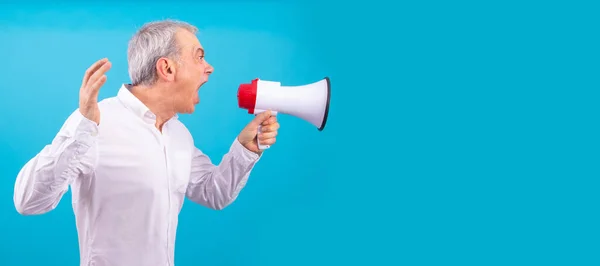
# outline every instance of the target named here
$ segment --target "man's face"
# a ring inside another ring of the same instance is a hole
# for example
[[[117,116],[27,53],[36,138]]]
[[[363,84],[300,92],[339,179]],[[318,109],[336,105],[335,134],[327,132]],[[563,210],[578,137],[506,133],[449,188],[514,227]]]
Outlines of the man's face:
[[[208,81],[209,75],[213,72],[213,68],[204,58],[204,50],[197,37],[190,32],[181,29],[176,36],[178,44],[181,48],[180,55],[180,64],[175,75],[175,85],[174,100],[175,108],[177,113],[192,113],[195,109],[195,105],[200,102],[198,92],[201,86]]]

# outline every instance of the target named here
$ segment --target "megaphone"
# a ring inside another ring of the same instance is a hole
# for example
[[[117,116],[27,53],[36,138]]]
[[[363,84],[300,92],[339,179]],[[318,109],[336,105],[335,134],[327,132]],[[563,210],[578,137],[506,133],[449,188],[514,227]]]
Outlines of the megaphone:
[[[281,82],[262,80],[257,78],[253,80],[248,84],[240,84],[237,95],[239,108],[247,109],[249,114],[257,115],[270,109],[273,116],[281,113],[291,115],[307,121],[316,127],[320,131],[324,130],[328,115],[331,91],[329,78],[325,77],[324,79],[307,85],[297,86],[281,86]],[[258,143],[261,150],[270,148],[270,146]],[[261,132],[260,125],[257,131]]]

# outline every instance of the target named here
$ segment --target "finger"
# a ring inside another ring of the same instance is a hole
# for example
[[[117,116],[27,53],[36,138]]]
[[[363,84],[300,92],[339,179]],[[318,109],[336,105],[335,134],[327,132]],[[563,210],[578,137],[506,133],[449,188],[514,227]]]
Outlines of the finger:
[[[111,64],[110,62],[106,62],[95,72],[93,73],[88,82],[86,85],[91,85],[96,83],[100,77],[101,77],[111,68]]]
[[[261,145],[272,145],[276,142],[276,138],[268,138],[270,139],[260,140],[259,140]]]
[[[277,120],[276,116],[271,116],[271,117],[267,119],[267,120],[262,123],[262,125],[266,125],[264,126],[277,122]]]
[[[268,111],[263,112],[257,115],[253,120],[253,121],[256,125],[260,125],[271,116],[271,113],[268,109]]]
[[[268,139],[273,138],[276,136],[277,136],[278,132],[276,131],[272,132],[268,132],[259,134],[258,137],[259,140],[264,140]]]
[[[99,88],[103,86],[107,79],[107,77],[106,75],[102,75],[101,77],[96,80],[96,82],[89,87],[90,89],[90,97],[92,98],[96,98],[97,100],[99,89]]]
[[[275,123],[266,126],[262,126],[261,129],[262,132],[269,132],[276,131],[278,130],[280,126],[279,123]]]
[[[85,73],[82,82],[82,87],[85,86],[88,82],[88,81],[92,74],[106,62],[109,60],[106,58],[104,58],[97,61],[88,68]]]

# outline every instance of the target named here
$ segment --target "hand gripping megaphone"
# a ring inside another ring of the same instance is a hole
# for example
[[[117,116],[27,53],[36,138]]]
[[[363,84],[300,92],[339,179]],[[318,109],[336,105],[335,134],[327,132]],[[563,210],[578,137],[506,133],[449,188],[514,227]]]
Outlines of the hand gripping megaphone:
[[[317,82],[311,84],[299,86],[281,86],[280,82],[257,79],[252,80],[250,84],[240,84],[237,95],[239,108],[247,109],[249,114],[257,115],[270,109],[273,116],[281,113],[291,115],[307,121],[316,127],[321,131],[324,129],[328,115],[331,91],[330,86],[330,79],[327,77]],[[270,145],[263,145],[258,142],[261,150],[270,148]],[[261,132],[260,125],[257,132]]]

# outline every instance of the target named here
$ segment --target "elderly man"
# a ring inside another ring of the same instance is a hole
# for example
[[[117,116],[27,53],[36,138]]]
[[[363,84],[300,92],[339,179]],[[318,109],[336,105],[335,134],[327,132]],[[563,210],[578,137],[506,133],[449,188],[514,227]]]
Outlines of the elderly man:
[[[196,36],[196,27],[183,22],[167,20],[145,24],[129,41],[128,60],[131,84],[124,84],[116,96],[97,102],[98,92],[105,82],[111,64],[106,58],[95,62],[85,73],[80,91],[79,108],[70,115],[52,142],[26,164],[19,173],[15,184],[14,201],[17,211],[24,215],[43,214],[54,209],[70,186],[72,190],[72,203],[79,237],[80,265],[128,265],[161,266],[174,264],[174,245],[179,213],[185,198],[212,209],[221,210],[234,201],[246,183],[251,171],[261,155],[257,142],[274,145],[279,125],[275,117],[266,112],[254,117],[233,142],[229,151],[217,166],[195,146],[192,135],[177,117],[177,113],[192,113],[199,102],[198,90],[208,79],[214,68],[205,60],[203,48]],[[261,134],[257,136],[258,125],[262,125]]]

